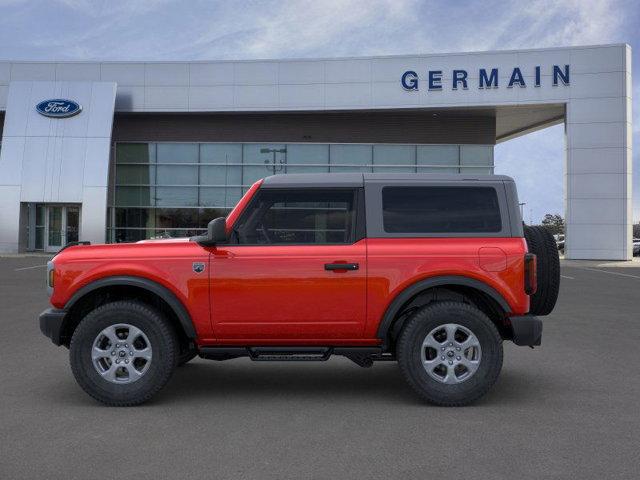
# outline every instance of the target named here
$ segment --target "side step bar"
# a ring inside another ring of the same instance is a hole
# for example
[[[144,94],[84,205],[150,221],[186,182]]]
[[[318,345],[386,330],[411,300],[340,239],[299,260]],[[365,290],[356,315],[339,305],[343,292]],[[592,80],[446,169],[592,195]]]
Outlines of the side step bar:
[[[339,355],[344,356],[363,367],[371,367],[374,361],[395,361],[395,356],[388,354],[383,354],[381,347],[274,347],[270,346],[250,347],[207,346],[199,348],[199,354],[201,358],[221,361],[241,357],[248,357],[253,361],[326,361],[333,355]]]
[[[247,349],[251,360],[256,361],[324,361],[328,360],[332,353],[330,348],[326,347],[299,347],[295,348],[279,347],[251,347]]]

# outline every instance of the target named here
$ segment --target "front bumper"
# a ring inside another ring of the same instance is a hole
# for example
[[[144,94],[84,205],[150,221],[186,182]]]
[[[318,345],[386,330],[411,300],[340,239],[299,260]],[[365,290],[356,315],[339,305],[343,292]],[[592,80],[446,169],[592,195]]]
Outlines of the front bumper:
[[[50,308],[41,313],[39,316],[40,329],[43,334],[51,340],[54,344],[59,346],[63,343],[62,334],[62,328],[67,311],[51,308]]]
[[[533,315],[525,315],[523,316],[514,316],[509,318],[512,327],[513,335],[512,341],[517,345],[524,346],[537,346],[541,345],[541,340],[543,327],[543,323],[541,319]]]

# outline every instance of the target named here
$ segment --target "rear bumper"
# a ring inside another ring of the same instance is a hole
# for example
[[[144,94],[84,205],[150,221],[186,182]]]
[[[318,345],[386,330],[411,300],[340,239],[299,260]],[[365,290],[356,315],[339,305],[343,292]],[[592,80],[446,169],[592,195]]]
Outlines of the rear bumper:
[[[513,335],[513,341],[516,345],[525,346],[537,346],[541,345],[541,341],[543,326],[542,320],[534,315],[526,315],[522,316],[514,316],[509,318],[512,327]]]
[[[62,344],[62,326],[67,312],[64,310],[50,308],[40,313],[39,318],[40,330],[46,337],[50,338],[53,343],[58,346]]]

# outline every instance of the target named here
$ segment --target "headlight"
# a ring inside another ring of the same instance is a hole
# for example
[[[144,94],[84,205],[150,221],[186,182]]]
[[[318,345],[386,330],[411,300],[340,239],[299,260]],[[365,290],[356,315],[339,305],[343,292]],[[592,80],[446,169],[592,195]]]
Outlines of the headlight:
[[[54,264],[52,261],[48,261],[47,266],[47,293],[51,296],[53,292],[54,287],[55,275]]]

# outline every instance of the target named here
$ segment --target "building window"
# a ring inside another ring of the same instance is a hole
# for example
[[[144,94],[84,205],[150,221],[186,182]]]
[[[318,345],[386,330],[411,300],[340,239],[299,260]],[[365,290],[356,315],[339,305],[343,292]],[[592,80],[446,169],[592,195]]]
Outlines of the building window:
[[[330,156],[329,167],[331,172],[373,172],[373,145],[343,145],[339,144],[330,146]]]
[[[329,171],[329,152],[330,146],[325,144],[293,144],[286,146],[286,173],[325,173]]]
[[[460,173],[460,147],[456,145],[431,145],[427,146],[421,145],[417,147],[416,155],[417,171],[423,173],[440,173],[445,174],[456,173]]]
[[[254,182],[268,175],[291,173],[348,172],[365,172],[493,173],[493,147],[489,145],[433,145],[331,144],[185,143],[167,142],[163,143],[117,143],[115,148],[114,185],[111,193],[109,241],[116,242],[134,241],[151,238],[191,236],[204,232],[209,221],[218,216],[225,216]]]
[[[417,170],[415,168],[416,162],[416,147],[412,145],[375,145],[373,148],[373,171],[381,173],[413,173]]]

